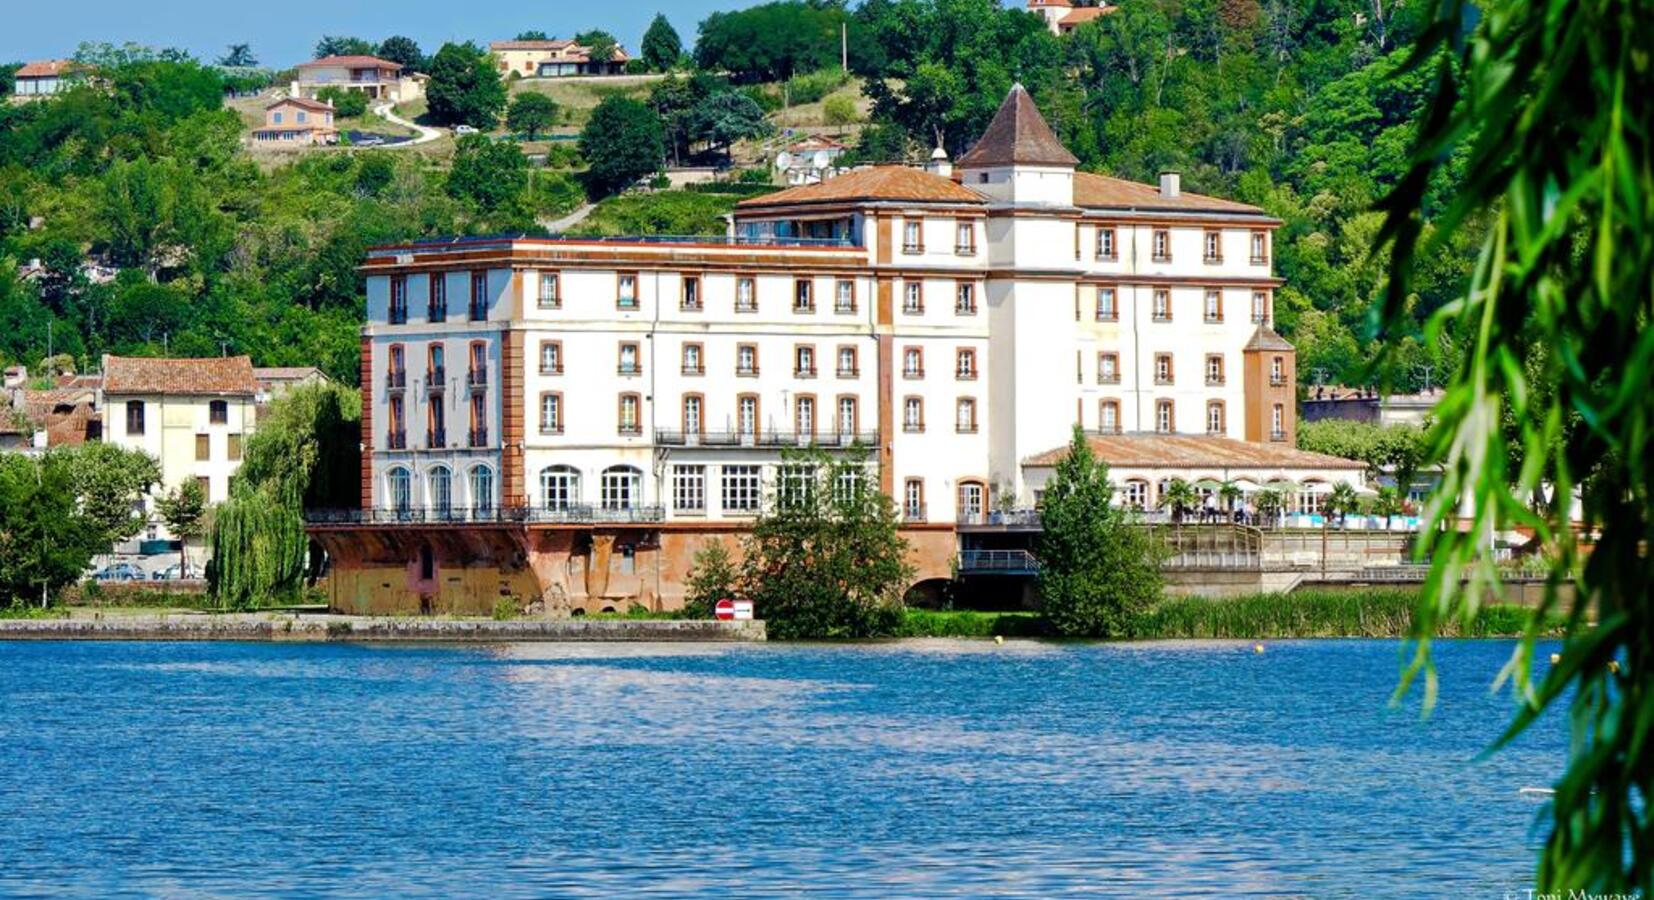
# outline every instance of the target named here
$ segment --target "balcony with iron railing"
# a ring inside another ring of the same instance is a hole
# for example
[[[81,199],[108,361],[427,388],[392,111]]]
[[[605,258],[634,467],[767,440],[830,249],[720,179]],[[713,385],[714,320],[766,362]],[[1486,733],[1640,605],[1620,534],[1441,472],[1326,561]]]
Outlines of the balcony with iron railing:
[[[439,427],[428,431],[427,442],[428,449],[446,449],[447,443],[446,428]]]
[[[1007,530],[1038,529],[1041,523],[1039,510],[1035,508],[1015,508],[999,510],[982,510],[960,509],[956,516],[956,524],[963,527],[981,527]]]
[[[390,450],[405,450],[407,447],[407,437],[405,431],[390,431],[387,435],[387,448]]]
[[[488,382],[488,374],[486,369],[473,369],[467,372],[467,384],[469,388],[476,390],[486,389]]]
[[[997,574],[1014,575],[1037,574],[1040,569],[1039,561],[1029,550],[964,550],[959,553],[959,571],[963,574]]]
[[[927,511],[926,504],[922,503],[908,503],[904,505],[903,514],[903,521],[907,523],[923,523],[927,521]]]
[[[410,508],[378,507],[367,509],[332,509],[306,511],[305,517],[307,524],[324,526],[333,525],[387,525],[498,524],[508,525],[561,524],[607,524],[658,523],[665,519],[665,507],[658,505],[636,505],[621,507],[609,507],[586,505],[566,505],[552,508],[538,507],[482,507]]]
[[[406,374],[405,370],[398,370],[394,369],[386,372],[386,386],[387,390],[403,390],[406,386]]]
[[[668,429],[655,429],[654,442],[661,446],[771,448],[806,447],[814,445],[822,447],[877,446],[880,434],[876,431],[851,434],[814,434],[772,429],[756,431],[707,431],[699,433]]]
[[[427,369],[426,384],[427,391],[433,393],[442,391],[445,387],[446,381],[446,372],[444,366],[438,366]]]
[[[468,446],[474,448],[482,448],[488,446],[489,436],[489,430],[485,427],[469,429],[468,434]]]

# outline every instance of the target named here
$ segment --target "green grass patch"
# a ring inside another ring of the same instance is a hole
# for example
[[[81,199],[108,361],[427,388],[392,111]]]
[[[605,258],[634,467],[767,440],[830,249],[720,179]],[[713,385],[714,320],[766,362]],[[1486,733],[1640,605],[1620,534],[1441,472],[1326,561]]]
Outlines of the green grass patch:
[[[1231,598],[1181,598],[1165,600],[1136,622],[1131,636],[1142,639],[1199,638],[1255,639],[1264,638],[1370,637],[1402,637],[1410,634],[1419,597],[1418,591],[1388,589],[1338,591],[1301,591],[1290,594],[1262,594]],[[1483,607],[1468,625],[1457,620],[1444,623],[1439,635],[1466,637],[1518,636],[1524,633],[1532,614],[1529,608],[1494,604]],[[1543,632],[1559,634],[1561,621],[1551,621]]]
[[[723,216],[731,212],[738,197],[726,194],[707,194],[675,190],[664,190],[652,193],[620,195],[603,200],[591,214],[572,230],[572,234],[584,236],[642,235],[675,235],[722,236],[727,232]]]
[[[1037,613],[1027,612],[997,613],[962,610],[937,610],[906,608],[896,637],[960,637],[985,638],[997,636],[1014,637],[1029,637],[1043,634],[1043,623]]]
[[[51,607],[43,608],[36,605],[14,605],[0,607],[0,619],[51,619],[66,618],[69,614],[68,610],[61,607]]]

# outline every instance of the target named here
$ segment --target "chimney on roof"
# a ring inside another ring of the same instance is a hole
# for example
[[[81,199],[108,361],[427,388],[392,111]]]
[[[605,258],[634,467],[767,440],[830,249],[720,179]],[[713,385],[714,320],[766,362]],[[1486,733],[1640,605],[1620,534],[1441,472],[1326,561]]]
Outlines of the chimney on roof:
[[[940,143],[933,151],[926,167],[927,171],[938,176],[951,178],[953,171],[953,166],[947,153]]]
[[[28,375],[26,366],[20,364],[5,369],[3,387],[9,389],[22,387],[26,384]]]
[[[1180,196],[1180,173],[1173,171],[1161,172],[1159,177],[1160,193],[1163,197],[1174,198]]]

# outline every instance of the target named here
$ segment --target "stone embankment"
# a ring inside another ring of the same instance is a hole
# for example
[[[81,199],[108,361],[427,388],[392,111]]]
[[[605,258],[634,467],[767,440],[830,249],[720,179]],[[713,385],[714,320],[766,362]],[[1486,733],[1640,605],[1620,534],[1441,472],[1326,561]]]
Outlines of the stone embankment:
[[[144,616],[115,615],[98,618],[18,619],[0,620],[0,640],[313,641],[376,642],[735,642],[764,641],[767,635],[762,621],[657,620],[635,619],[561,619],[481,620],[250,614],[202,615],[181,614]]]

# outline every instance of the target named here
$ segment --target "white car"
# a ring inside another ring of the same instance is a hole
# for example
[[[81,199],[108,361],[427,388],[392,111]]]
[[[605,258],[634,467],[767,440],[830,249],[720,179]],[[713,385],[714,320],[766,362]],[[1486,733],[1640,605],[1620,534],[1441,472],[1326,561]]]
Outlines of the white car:
[[[464,124],[462,124],[455,127],[454,131],[456,135],[469,135],[478,133],[478,129],[472,126]]]

